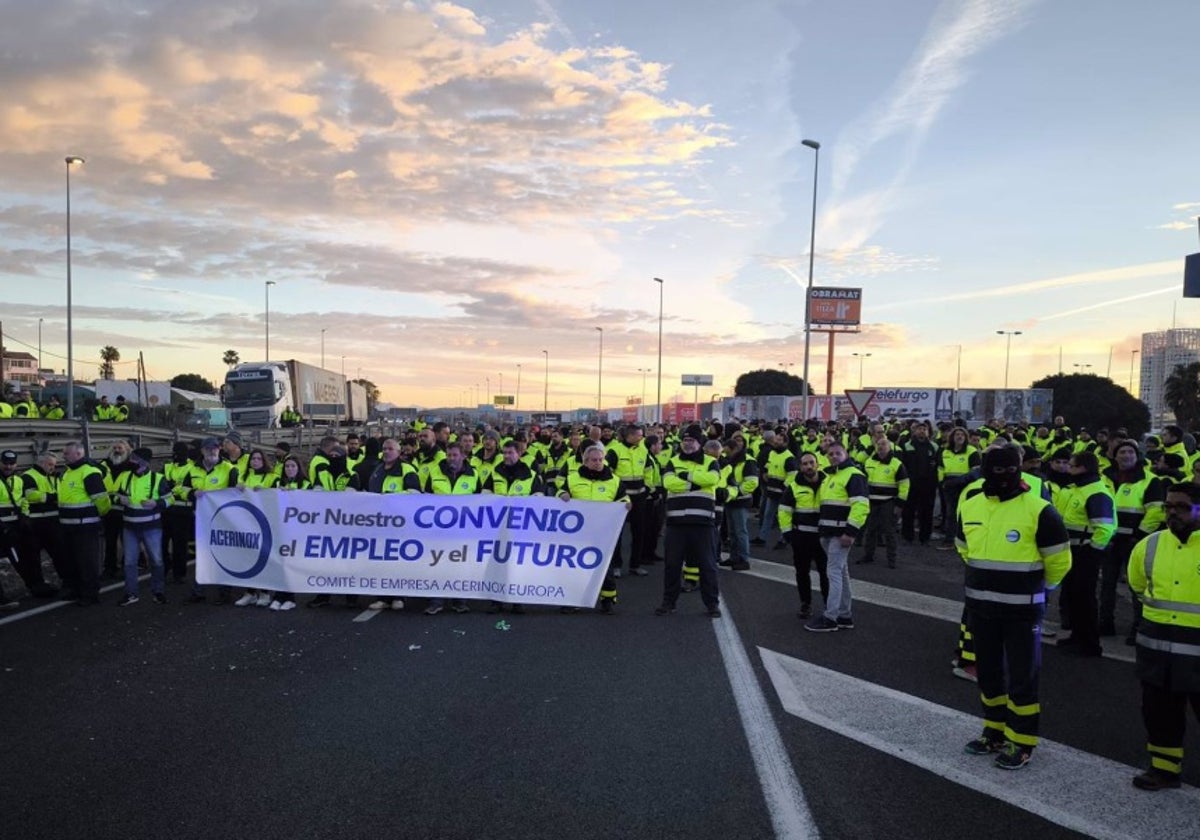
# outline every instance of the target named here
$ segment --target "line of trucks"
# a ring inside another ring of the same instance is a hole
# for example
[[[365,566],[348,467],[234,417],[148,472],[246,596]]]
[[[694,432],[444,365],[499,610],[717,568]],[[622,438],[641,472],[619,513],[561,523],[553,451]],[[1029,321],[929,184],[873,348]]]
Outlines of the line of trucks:
[[[267,429],[283,427],[283,413],[290,408],[302,415],[304,420],[319,424],[334,423],[355,425],[367,422],[367,392],[361,384],[347,380],[339,373],[290,359],[282,361],[241,363],[228,371],[225,378],[224,403],[231,427],[237,429]]]

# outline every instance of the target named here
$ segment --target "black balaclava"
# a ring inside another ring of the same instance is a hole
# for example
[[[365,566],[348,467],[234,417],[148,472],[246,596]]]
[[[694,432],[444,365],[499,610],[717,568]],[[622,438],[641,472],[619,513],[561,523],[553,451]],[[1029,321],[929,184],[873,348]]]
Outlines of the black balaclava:
[[[984,480],[984,494],[1004,498],[1012,497],[1019,492],[1022,480],[1021,471],[1021,456],[1019,450],[1011,445],[985,451],[982,460],[982,473]]]

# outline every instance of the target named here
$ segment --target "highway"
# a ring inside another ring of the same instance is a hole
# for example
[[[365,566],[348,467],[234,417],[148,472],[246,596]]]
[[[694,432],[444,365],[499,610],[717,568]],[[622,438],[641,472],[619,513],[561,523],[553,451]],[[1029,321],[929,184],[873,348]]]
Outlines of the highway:
[[[956,553],[902,546],[899,567],[851,566],[858,586],[854,630],[817,634],[803,632],[785,553],[760,550],[751,572],[721,572],[724,617],[705,618],[698,594],[686,595],[676,616],[654,617],[661,590],[661,564],[646,578],[621,578],[617,615],[532,608],[526,615],[422,615],[417,600],[402,612],[373,613],[341,605],[276,614],[261,608],[182,604],[185,587],[169,587],[170,604],[117,608],[115,591],[98,607],[53,606],[0,617],[0,676],[6,708],[0,769],[5,834],[15,838],[348,837],[375,833],[424,838],[770,838],[830,838],[1193,837],[1200,806],[1200,737],[1190,720],[1183,791],[1135,792],[1128,779],[1144,765],[1144,741],[1131,648],[1107,638],[1105,659],[1077,660],[1046,646],[1042,686],[1044,744],[1026,769],[1009,774],[961,751],[979,729],[976,687],[951,676],[949,665],[957,631],[960,566]]]

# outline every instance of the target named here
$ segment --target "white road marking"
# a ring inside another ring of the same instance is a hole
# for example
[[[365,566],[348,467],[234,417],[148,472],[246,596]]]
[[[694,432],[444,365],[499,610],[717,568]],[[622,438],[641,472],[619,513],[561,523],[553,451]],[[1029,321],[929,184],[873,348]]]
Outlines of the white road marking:
[[[57,609],[75,606],[76,602],[72,600],[68,601],[55,600],[36,607],[21,611],[0,620],[0,626],[42,614]],[[124,588],[124,581],[109,584],[100,588],[99,593],[104,594]],[[139,582],[147,581],[150,577],[149,572],[138,577]]]
[[[383,611],[381,610],[375,610],[367,609],[356,616],[353,620],[353,622],[365,622],[370,620]]]
[[[959,624],[962,616],[962,602],[852,578],[853,600],[877,605],[909,613]],[[733,575],[747,575],[796,587],[794,567],[751,558],[751,570],[739,572],[728,572]],[[1133,647],[1123,645],[1122,640],[1106,641],[1103,657],[1131,663],[1137,658]],[[1043,644],[1052,647],[1056,645],[1057,638],[1043,638]],[[815,571],[811,575],[811,585],[816,591],[819,580]],[[1046,626],[1057,628],[1058,624],[1047,620]]]
[[[1130,778],[1142,770],[1042,738],[1029,767],[1011,773],[993,767],[990,758],[964,754],[963,745],[981,732],[981,718],[765,649],[757,649],[786,712],[967,787],[1089,836],[1117,840],[1140,838],[1193,840],[1196,835],[1196,814],[1200,812],[1200,790],[1187,786],[1178,791],[1147,793],[1133,788]]]
[[[718,645],[730,683],[776,837],[782,840],[803,840],[820,836],[768,704],[756,677],[736,627],[727,607],[723,607],[724,615],[713,622]]]

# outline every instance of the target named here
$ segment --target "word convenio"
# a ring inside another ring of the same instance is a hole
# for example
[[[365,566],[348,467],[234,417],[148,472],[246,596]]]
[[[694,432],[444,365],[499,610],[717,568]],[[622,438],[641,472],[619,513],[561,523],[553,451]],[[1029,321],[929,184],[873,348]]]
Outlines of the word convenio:
[[[581,512],[549,508],[539,509],[505,504],[478,508],[428,505],[418,507],[413,514],[412,524],[417,528],[443,530],[466,529],[502,529],[548,533],[575,534],[584,526],[584,518]],[[288,506],[283,515],[283,523],[316,524],[362,528],[402,528],[408,525],[406,517],[401,514],[382,512],[351,512],[332,507],[317,512]]]

